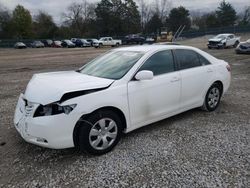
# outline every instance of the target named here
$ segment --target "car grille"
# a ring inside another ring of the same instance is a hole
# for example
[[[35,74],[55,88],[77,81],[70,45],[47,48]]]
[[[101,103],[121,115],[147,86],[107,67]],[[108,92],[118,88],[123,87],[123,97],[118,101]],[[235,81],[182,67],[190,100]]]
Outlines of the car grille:
[[[209,44],[212,45],[216,45],[220,43],[221,42],[209,41]]]
[[[27,116],[31,116],[33,112],[34,108],[34,106],[26,106],[25,109],[25,114],[26,118]]]
[[[34,111],[35,105],[32,103],[26,100],[25,101],[25,116],[27,117],[32,116]]]
[[[250,50],[250,47],[245,47],[247,46],[240,45],[240,48],[243,49],[248,49],[249,48]]]

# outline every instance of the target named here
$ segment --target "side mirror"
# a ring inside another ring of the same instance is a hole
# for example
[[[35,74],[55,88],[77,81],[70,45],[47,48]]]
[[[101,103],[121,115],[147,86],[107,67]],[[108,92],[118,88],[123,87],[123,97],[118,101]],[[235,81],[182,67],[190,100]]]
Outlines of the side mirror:
[[[140,81],[145,80],[152,80],[154,75],[153,76],[153,72],[151,71],[145,70],[141,70],[143,71],[139,71],[135,76],[135,79]]]

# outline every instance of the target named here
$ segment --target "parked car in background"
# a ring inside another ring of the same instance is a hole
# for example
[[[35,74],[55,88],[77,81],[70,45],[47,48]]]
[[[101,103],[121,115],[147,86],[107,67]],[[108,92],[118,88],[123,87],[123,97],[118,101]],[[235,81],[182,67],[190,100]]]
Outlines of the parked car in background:
[[[24,49],[28,47],[22,42],[17,42],[14,44],[14,48],[17,49]]]
[[[53,41],[52,46],[52,47],[57,48],[61,48],[62,46],[62,42],[60,41]]]
[[[46,46],[40,41],[34,41],[31,43],[31,47],[34,48],[43,48]]]
[[[64,47],[70,48],[74,48],[76,45],[70,40],[62,40],[61,46]]]
[[[208,44],[207,45],[209,49],[215,48],[219,49],[222,48],[233,47],[237,47],[240,42],[240,37],[237,37],[233,34],[220,34],[208,40]]]
[[[97,41],[96,41],[93,43],[94,47],[99,48],[97,47],[108,46],[112,46],[112,47],[121,45],[122,43],[122,41],[120,40],[115,40],[111,37],[103,37],[101,38]]]
[[[145,38],[140,36],[141,35],[132,34],[130,35],[125,36],[125,37],[122,42],[124,44],[143,44],[145,42]]]
[[[161,45],[149,45],[123,48],[118,48],[102,55],[86,64],[77,71],[69,71],[35,74],[29,82],[24,94],[20,95],[15,111],[14,122],[15,127],[25,141],[41,146],[56,149],[75,147],[93,154],[99,155],[109,152],[119,141],[123,132],[127,133],[144,126],[194,108],[201,107],[207,111],[215,111],[220,103],[220,99],[230,86],[231,73],[229,64],[222,60],[218,59],[199,49],[185,46]]]
[[[86,39],[88,43],[89,42],[91,45],[92,47],[93,45],[93,43],[99,41],[96,39]]]
[[[181,45],[179,43],[173,42],[158,42],[160,43],[155,43],[155,45]]]
[[[46,47],[52,47],[53,40],[47,39],[48,40],[43,40],[42,42],[45,46]]]
[[[150,36],[146,37],[146,38],[144,43],[147,44],[152,44],[156,42],[156,39],[154,37]]]
[[[246,40],[248,41],[242,42],[238,45],[236,49],[235,49],[237,54],[250,54],[250,39]]]
[[[75,41],[75,45],[78,47],[90,47],[91,45],[92,44],[85,39],[78,39]]]
[[[71,42],[75,43],[77,39],[78,38],[71,38]]]

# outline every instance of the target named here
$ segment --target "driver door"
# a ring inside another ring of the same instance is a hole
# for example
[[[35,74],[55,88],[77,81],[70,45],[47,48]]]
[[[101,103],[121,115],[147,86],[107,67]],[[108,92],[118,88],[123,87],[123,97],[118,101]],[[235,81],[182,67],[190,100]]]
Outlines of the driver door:
[[[175,71],[175,65],[173,57],[171,50],[164,50],[156,53],[146,60],[145,62],[141,67],[138,72],[142,70],[148,70],[154,72],[154,78],[151,80],[140,81],[132,79],[128,84],[128,97],[130,110],[131,124],[138,127],[143,125],[149,123],[163,119],[169,114],[174,112],[179,109],[180,101],[181,79],[179,71]]]

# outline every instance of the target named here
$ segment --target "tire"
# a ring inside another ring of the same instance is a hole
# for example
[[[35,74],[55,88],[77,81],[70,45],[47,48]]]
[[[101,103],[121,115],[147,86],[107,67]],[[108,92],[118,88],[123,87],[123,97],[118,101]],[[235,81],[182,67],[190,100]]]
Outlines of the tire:
[[[238,46],[239,42],[240,41],[236,41],[234,45],[232,46],[235,48]]]
[[[99,45],[99,47],[100,49],[103,45],[101,42]]]
[[[214,83],[208,90],[205,97],[204,103],[202,107],[203,110],[211,112],[212,111],[217,110],[215,109],[219,106],[222,93],[222,88],[219,83]]]
[[[91,114],[84,122],[83,120],[79,131],[79,147],[81,151],[85,151],[93,155],[101,155],[106,153],[112,150],[120,140],[122,133],[122,122],[120,118],[117,114],[110,110],[101,110]]]
[[[116,47],[119,47],[119,43],[116,43]]]

